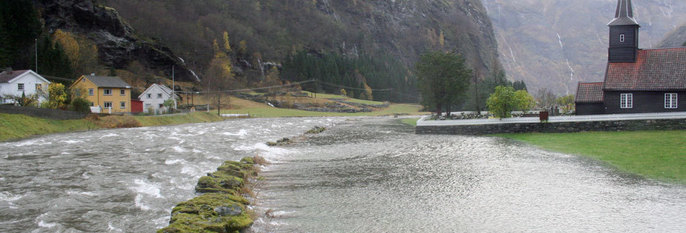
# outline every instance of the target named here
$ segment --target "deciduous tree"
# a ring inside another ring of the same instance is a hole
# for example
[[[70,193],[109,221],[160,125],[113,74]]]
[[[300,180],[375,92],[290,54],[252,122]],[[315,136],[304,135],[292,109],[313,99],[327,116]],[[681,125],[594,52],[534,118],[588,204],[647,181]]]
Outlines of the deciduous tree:
[[[511,117],[511,112],[515,109],[516,105],[515,94],[514,88],[510,86],[497,86],[494,93],[488,98],[487,103],[488,108],[490,113],[501,119]]]
[[[445,107],[448,113],[451,111],[451,106],[462,103],[466,95],[466,91],[470,84],[469,80],[472,75],[472,71],[465,65],[465,60],[459,55],[454,53],[432,52],[422,55],[416,66],[419,88],[422,94],[423,100],[423,105],[427,108],[433,108],[439,116]]]

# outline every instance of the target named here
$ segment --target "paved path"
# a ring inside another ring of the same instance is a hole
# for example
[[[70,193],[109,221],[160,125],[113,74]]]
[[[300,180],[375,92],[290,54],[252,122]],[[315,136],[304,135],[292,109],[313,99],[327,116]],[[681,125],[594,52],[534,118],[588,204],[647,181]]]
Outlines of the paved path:
[[[677,112],[675,113],[651,113],[629,114],[594,115],[582,116],[564,116],[550,117],[549,122],[577,122],[600,121],[611,121],[634,120],[672,119],[686,119],[686,112]],[[426,116],[417,121],[417,126],[442,126],[465,125],[475,125],[498,124],[530,123],[538,123],[540,122],[538,117],[527,117],[499,119],[485,119],[463,120],[427,120],[430,116]]]

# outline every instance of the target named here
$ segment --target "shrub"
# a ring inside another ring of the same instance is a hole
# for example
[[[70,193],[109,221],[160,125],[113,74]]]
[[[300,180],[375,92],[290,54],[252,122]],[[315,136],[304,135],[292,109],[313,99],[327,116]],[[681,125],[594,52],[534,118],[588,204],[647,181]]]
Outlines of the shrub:
[[[76,98],[72,100],[71,105],[70,107],[72,111],[82,112],[86,113],[90,112],[90,102],[87,100],[83,98]]]

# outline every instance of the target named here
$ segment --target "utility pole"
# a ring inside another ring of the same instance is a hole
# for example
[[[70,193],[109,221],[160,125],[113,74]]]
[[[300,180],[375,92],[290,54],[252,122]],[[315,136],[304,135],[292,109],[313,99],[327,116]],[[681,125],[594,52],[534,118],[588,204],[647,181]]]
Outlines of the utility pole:
[[[38,50],[37,37],[35,40],[35,72],[38,73]]]
[[[174,108],[176,111],[177,107],[177,103],[175,93],[175,67],[176,66],[172,65],[172,82],[173,80],[172,89],[172,98],[174,102]]]

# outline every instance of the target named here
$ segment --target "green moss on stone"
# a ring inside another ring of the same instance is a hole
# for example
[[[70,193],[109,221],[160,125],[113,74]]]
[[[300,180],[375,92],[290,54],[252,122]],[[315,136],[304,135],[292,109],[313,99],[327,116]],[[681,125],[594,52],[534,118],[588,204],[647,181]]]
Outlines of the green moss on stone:
[[[244,229],[248,228],[254,222],[250,215],[247,211],[245,206],[250,204],[248,200],[241,196],[242,190],[245,185],[246,179],[257,176],[253,158],[243,158],[240,162],[228,161],[222,164],[217,171],[200,178],[196,187],[196,191],[204,194],[191,200],[180,203],[172,209],[172,215],[169,226],[159,230],[158,233],[205,232],[237,233]]]
[[[249,202],[240,196],[217,193],[208,193],[177,205],[172,211],[172,217],[169,226],[159,230],[158,233],[187,232],[238,232],[243,229],[250,227],[253,221],[245,207]],[[236,213],[230,214],[217,212],[218,208],[231,208],[236,207]]]

